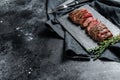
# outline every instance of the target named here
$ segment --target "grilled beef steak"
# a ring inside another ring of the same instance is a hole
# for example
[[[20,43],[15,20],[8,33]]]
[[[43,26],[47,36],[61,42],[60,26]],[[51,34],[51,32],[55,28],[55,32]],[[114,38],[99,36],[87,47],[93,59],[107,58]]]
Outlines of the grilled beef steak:
[[[89,36],[90,34],[90,37],[97,41],[103,41],[114,36],[112,34],[110,31],[106,26],[106,25],[102,23],[95,18],[94,18],[92,14],[90,13],[89,12],[87,9],[79,9],[81,10],[76,10],[71,12],[69,15],[70,20],[76,24],[82,25],[80,26],[84,28],[85,28],[88,34]]]

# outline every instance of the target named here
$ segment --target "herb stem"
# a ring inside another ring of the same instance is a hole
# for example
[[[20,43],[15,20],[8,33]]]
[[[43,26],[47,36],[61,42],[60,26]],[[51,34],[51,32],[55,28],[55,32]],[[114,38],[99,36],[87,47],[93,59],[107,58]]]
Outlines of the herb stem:
[[[93,60],[94,59],[95,60],[99,58],[105,50],[105,49],[111,45],[112,45],[120,41],[120,35],[113,37],[109,39],[99,43],[99,47],[97,47],[93,49],[90,50],[90,51],[94,56]]]

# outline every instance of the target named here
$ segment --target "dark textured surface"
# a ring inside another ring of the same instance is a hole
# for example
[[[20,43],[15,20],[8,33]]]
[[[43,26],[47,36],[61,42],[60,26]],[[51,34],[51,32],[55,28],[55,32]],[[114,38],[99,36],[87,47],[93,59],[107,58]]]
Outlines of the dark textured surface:
[[[87,62],[79,61],[75,61],[67,59],[64,56],[63,45],[63,40],[59,39],[55,34],[49,31],[43,23],[44,22],[46,21],[45,8],[46,1],[44,0],[0,0],[0,51],[0,80],[119,80],[120,78],[119,74],[120,74],[120,63],[110,62],[93,61]],[[31,30],[28,32],[26,31],[26,27]],[[33,33],[32,35],[26,33]],[[15,30],[16,27],[16,32]]]

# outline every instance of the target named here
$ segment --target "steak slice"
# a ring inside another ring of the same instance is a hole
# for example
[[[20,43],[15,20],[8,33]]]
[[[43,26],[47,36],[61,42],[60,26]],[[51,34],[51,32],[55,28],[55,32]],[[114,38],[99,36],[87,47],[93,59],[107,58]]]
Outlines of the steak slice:
[[[87,13],[83,14],[83,15],[84,16],[80,17],[84,19],[85,17],[85,19],[89,17],[93,17],[91,13]]]
[[[99,41],[103,41],[114,36],[112,34],[109,30],[105,30],[107,31],[103,34],[104,33],[99,33],[97,38],[98,40]]]
[[[84,21],[82,17],[82,16],[87,13],[89,12],[85,9],[80,9],[82,10],[78,10],[72,11],[69,15],[69,17],[74,23],[79,24],[81,25],[83,22]],[[89,14],[87,14],[86,17],[91,15]]]
[[[84,27],[87,27],[89,24],[90,23],[93,21],[93,17],[90,17],[86,19],[83,24]]]
[[[90,22],[87,28],[87,32],[89,33],[92,29],[92,28],[97,26],[99,23],[99,21],[97,19],[93,18]]]

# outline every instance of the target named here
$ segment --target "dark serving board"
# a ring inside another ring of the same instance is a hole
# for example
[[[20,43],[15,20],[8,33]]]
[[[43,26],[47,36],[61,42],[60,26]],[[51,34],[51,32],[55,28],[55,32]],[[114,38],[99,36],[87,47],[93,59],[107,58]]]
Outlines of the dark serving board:
[[[86,50],[93,49],[95,49],[93,48],[100,46],[96,43],[98,42],[96,42],[87,35],[84,29],[81,29],[81,27],[76,25],[69,20],[68,18],[68,14],[67,14],[63,16],[58,19],[58,20],[63,27],[65,29],[80,43]],[[108,20],[100,14],[94,9],[88,5],[85,5],[77,9],[82,9],[83,8],[87,9],[91,14],[92,12],[93,17],[97,18],[97,19],[106,25],[111,32],[112,32],[113,36],[115,36],[119,34],[120,34],[120,29],[116,26],[113,24]]]

